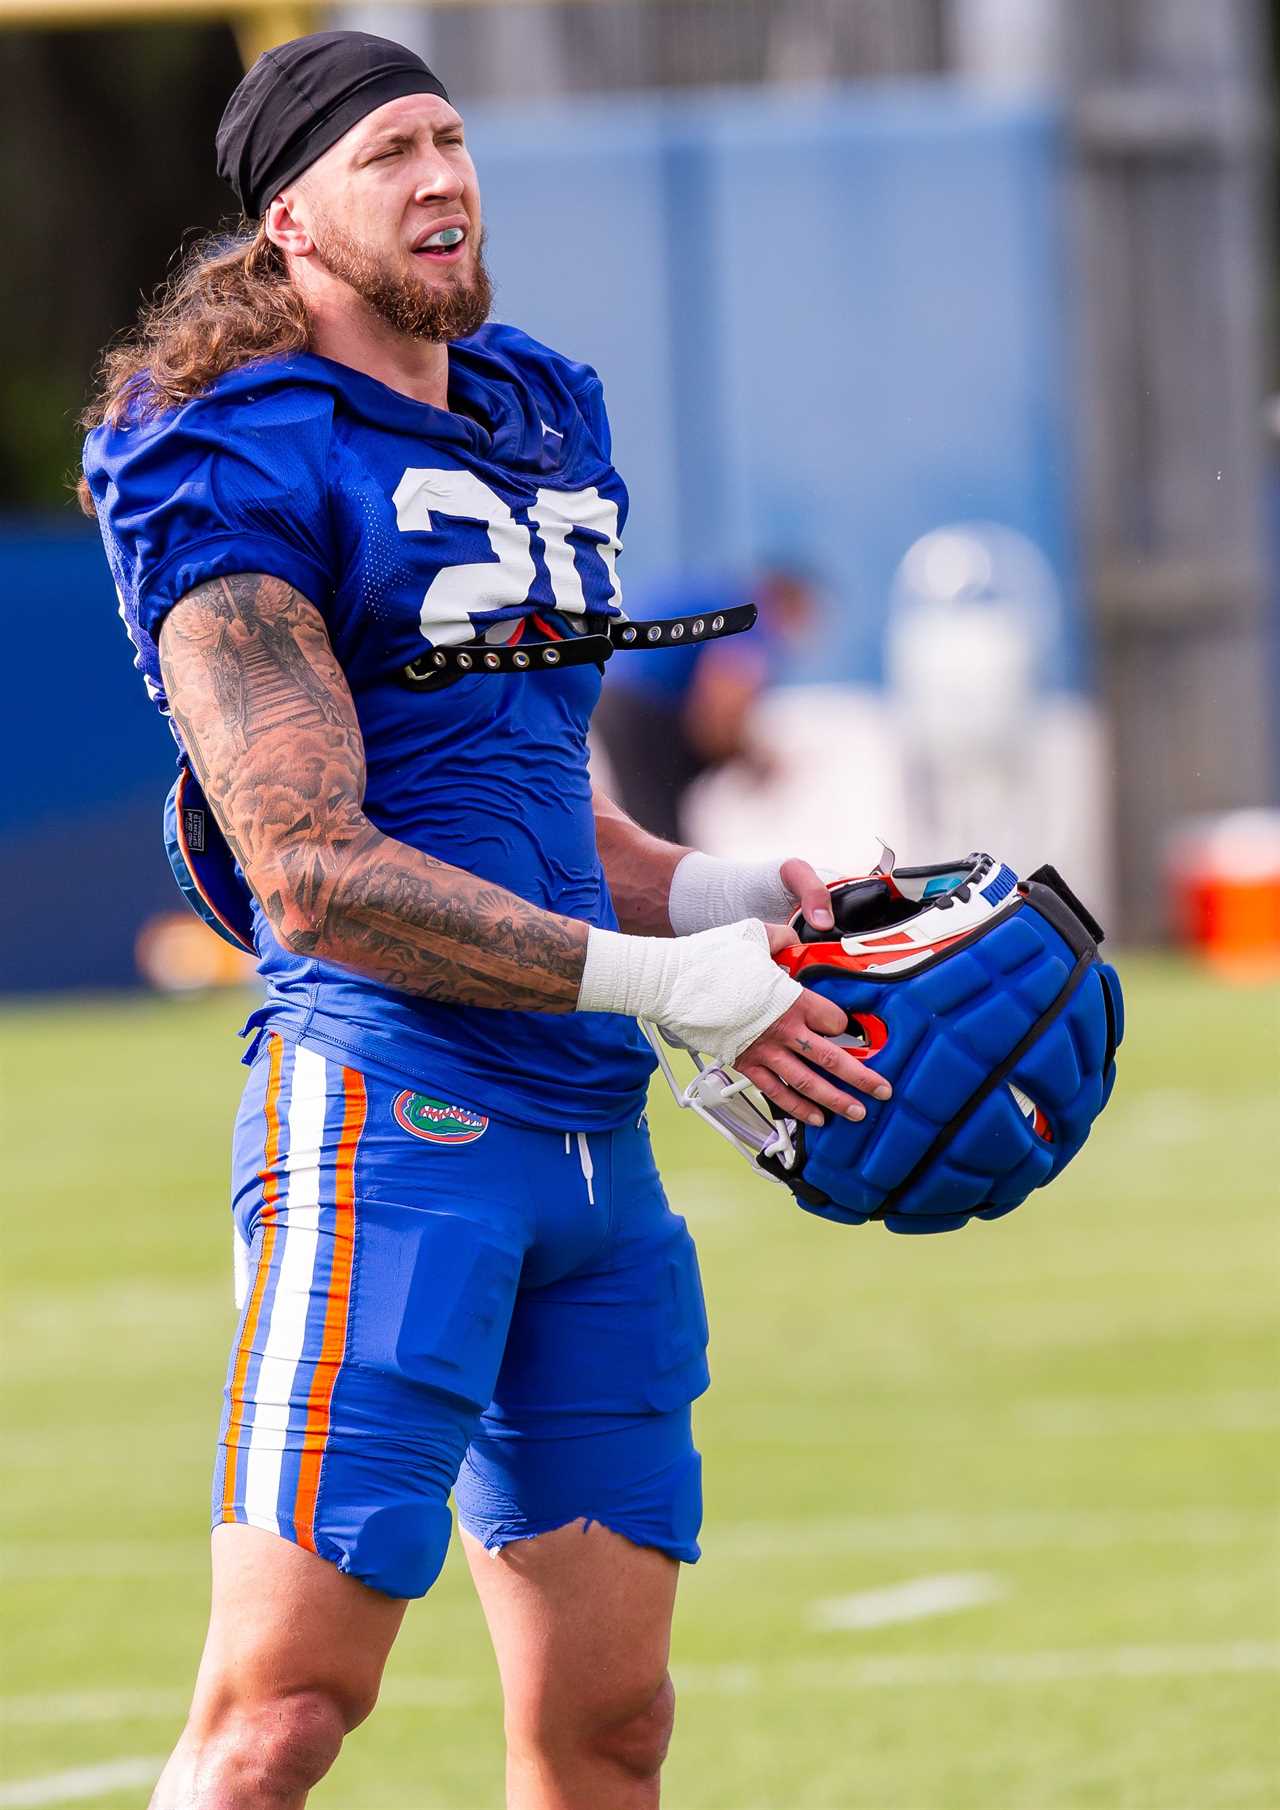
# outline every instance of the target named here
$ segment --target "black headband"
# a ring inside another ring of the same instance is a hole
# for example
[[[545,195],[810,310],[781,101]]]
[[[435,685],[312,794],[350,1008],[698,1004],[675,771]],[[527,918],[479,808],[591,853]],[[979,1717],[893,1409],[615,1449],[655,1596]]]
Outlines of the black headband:
[[[363,117],[391,100],[422,92],[448,100],[446,89],[418,55],[397,43],[359,31],[328,31],[295,39],[263,53],[241,81],[227,104],[216,135],[218,173],[233,189],[246,216],[259,217],[270,201]]]

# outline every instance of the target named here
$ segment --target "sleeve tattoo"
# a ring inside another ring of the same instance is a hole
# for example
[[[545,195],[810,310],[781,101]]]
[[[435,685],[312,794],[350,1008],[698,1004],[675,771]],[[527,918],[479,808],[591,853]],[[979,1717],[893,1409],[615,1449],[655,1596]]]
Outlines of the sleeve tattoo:
[[[365,762],[362,738],[349,690],[317,609],[287,583],[270,576],[247,574],[209,580],[176,604],[161,629],[160,658],[171,711],[212,808],[277,937],[295,953],[312,954],[419,997],[487,1007],[558,1012],[575,1010],[588,938],[586,924],[533,906],[512,893],[381,834],[364,815]]]

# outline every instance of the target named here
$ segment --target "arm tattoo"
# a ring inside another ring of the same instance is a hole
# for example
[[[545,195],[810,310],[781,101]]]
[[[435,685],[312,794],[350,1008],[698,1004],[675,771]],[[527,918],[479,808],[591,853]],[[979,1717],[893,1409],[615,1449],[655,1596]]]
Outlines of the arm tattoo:
[[[318,611],[292,587],[271,576],[248,574],[214,579],[192,590],[170,613],[161,630],[160,658],[171,711],[212,808],[277,937],[292,951],[319,956],[421,998],[490,1007],[559,1012],[575,1010],[586,949],[587,924],[540,909],[495,885],[382,835],[364,815],[365,762],[362,738],[348,687]]]

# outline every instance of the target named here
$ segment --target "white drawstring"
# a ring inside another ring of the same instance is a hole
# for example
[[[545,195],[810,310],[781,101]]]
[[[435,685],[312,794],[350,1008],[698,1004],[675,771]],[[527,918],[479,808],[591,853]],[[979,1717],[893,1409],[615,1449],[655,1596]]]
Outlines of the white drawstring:
[[[594,1205],[595,1201],[593,1187],[593,1165],[588,1140],[585,1133],[579,1131],[577,1138],[581,1170],[586,1184],[589,1204]]]
[[[591,1206],[595,1204],[593,1184],[594,1169],[587,1135],[579,1131],[576,1135],[581,1170],[587,1189],[588,1202]],[[571,1154],[573,1133],[565,1131],[565,1154]]]

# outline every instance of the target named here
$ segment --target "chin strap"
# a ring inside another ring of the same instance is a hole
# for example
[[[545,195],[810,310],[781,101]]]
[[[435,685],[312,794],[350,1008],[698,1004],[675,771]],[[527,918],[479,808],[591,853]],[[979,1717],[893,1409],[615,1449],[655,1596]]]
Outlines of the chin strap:
[[[787,1171],[793,1166],[796,1154],[792,1133],[795,1121],[772,1114],[764,1097],[747,1078],[726,1067],[706,1064],[698,1053],[688,1050],[697,1072],[689,1084],[682,1086],[672,1067],[661,1028],[641,1018],[639,1026],[652,1048],[678,1106],[693,1111],[747,1158],[757,1173],[774,1182],[783,1178],[760,1166],[760,1158],[767,1157]]]
[[[399,681],[411,689],[421,689],[468,674],[527,672],[590,664],[601,665],[618,651],[646,651],[713,640],[750,630],[757,618],[756,605],[746,604],[708,613],[638,622],[611,619],[602,629],[558,640],[522,642],[514,646],[480,641],[430,648],[400,670]]]

